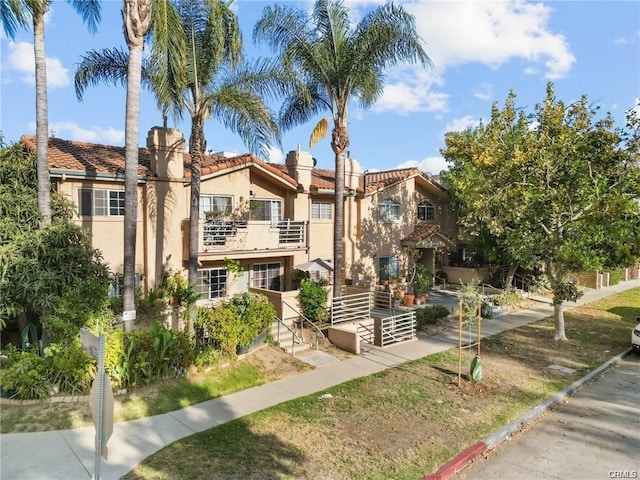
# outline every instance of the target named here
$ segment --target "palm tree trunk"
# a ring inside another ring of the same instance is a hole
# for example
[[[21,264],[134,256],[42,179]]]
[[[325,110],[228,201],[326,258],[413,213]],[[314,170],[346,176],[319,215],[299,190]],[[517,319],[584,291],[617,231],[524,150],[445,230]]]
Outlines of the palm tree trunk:
[[[197,280],[199,227],[199,212],[202,156],[204,148],[204,138],[202,122],[193,118],[189,147],[191,162],[191,186],[190,205],[189,228],[189,252],[188,275],[188,281],[191,285],[195,285]]]
[[[198,259],[199,227],[199,208],[201,177],[202,156],[205,146],[202,120],[194,118],[192,121],[192,128],[190,137],[189,146],[191,161],[191,186],[190,205],[189,228],[189,250],[188,273],[188,283],[195,288],[197,281]],[[195,334],[194,320],[196,315],[196,303],[189,306],[189,310],[187,316],[187,329],[188,333],[192,338]]]
[[[36,93],[36,141],[38,192],[38,208],[41,215],[40,228],[46,228],[51,224],[50,183],[48,161],[48,109],[45,48],[44,37],[44,12],[40,13],[34,13],[33,19],[34,33],[34,46]]]
[[[123,310],[126,314],[127,321],[124,322],[125,331],[131,331],[136,316],[135,307],[135,269],[137,222],[137,205],[138,195],[137,188],[139,113],[141,82],[141,72],[144,36],[150,25],[152,0],[124,0],[123,17],[127,42],[130,51],[128,64],[126,104],[125,133],[125,207],[124,230],[124,255]]]
[[[344,218],[344,196],[345,174],[345,152],[349,144],[348,133],[345,121],[337,120],[335,127],[332,133],[332,147],[335,154],[335,206],[334,237],[333,241],[334,251],[333,296],[338,298],[341,294],[342,280],[343,258]]]

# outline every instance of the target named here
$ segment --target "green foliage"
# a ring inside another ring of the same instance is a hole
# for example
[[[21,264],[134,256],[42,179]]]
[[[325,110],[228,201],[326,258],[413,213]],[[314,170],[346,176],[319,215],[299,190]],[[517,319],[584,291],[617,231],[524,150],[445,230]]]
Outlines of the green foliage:
[[[99,253],[92,248],[90,238],[81,228],[71,222],[72,207],[70,203],[56,194],[52,194],[52,225],[45,229],[39,229],[40,216],[37,204],[37,181],[34,155],[26,153],[21,145],[17,144],[0,150],[0,272],[0,320],[5,321],[10,318],[25,313],[36,313],[45,325],[47,315],[52,316],[48,321],[61,332],[72,333],[76,326],[84,324],[80,317],[86,321],[90,314],[102,310],[107,291],[107,269]],[[64,323],[70,314],[69,328],[59,325],[60,321]]]
[[[494,296],[493,299],[494,304],[498,306],[504,306],[508,307],[514,305],[520,301],[521,297],[519,293],[515,291],[505,291],[501,293]]]
[[[276,318],[275,309],[264,295],[249,293],[234,295],[230,301],[221,303],[212,307],[198,307],[195,322],[201,344],[211,345],[219,349],[226,355],[235,356],[239,347],[245,347],[251,344],[257,336],[265,332]]]
[[[49,397],[51,385],[48,379],[47,367],[45,359],[35,353],[28,351],[21,351],[13,349],[3,353],[9,357],[2,360],[2,368],[0,368],[0,384],[5,391],[20,399],[45,399]]]
[[[571,301],[573,302],[583,296],[584,292],[582,292],[576,282],[572,280],[563,280],[556,283],[553,287],[553,303],[557,305],[562,303],[566,301]]]
[[[263,333],[268,329],[275,319],[276,315],[275,308],[264,295],[247,292],[240,294],[234,295],[231,300],[231,304],[235,307],[240,320],[244,327],[241,335],[239,339],[239,345],[244,347],[252,343],[255,337]]]
[[[106,336],[105,369],[111,380],[114,387],[118,389],[144,385],[173,374],[182,374],[194,359],[194,351],[193,346],[187,334],[182,332],[175,332],[154,321],[149,331],[139,331],[125,332],[120,329],[113,330]]]
[[[83,350],[79,342],[75,341],[61,344],[54,343],[45,349],[45,356],[47,363],[47,374],[51,384],[58,387],[59,392],[71,395],[84,394],[88,394],[91,390],[92,382],[96,372],[96,361]]]
[[[321,284],[308,278],[303,278],[300,283],[300,291],[297,297],[301,307],[303,315],[313,322],[323,322],[327,320],[328,316],[327,304],[328,292]]]
[[[446,317],[451,313],[447,307],[443,305],[430,305],[416,310],[416,321],[418,328],[422,327],[428,324],[435,324],[439,320]]]
[[[622,279],[622,273],[621,271],[616,269],[610,272],[609,280],[609,284],[612,285],[617,285]]]
[[[234,357],[236,354],[244,328],[237,314],[237,310],[229,304],[224,303],[211,307],[197,307],[197,311],[195,323],[200,332],[200,337],[205,342],[209,342],[225,354]]]
[[[415,267],[415,271],[413,276],[412,285],[415,295],[419,295],[426,294],[431,285],[431,281],[425,266],[420,263],[416,263]]]
[[[163,286],[163,296],[178,305],[186,307],[193,306],[200,296],[200,294],[195,292],[193,287],[179,270],[170,271]]]
[[[599,120],[585,96],[570,105],[556,99],[553,84],[548,83],[544,100],[536,105],[531,116],[515,106],[515,92],[508,94],[503,110],[494,103],[489,123],[460,132],[446,133],[443,155],[453,166],[442,178],[451,193],[459,218],[460,233],[490,253],[489,258],[505,264],[542,268],[556,294],[556,300],[574,298],[576,293],[565,282],[566,272],[595,270],[634,263],[640,256],[640,206],[637,201],[639,189],[640,165],[639,159],[640,119],[632,110],[628,111],[626,130],[616,128],[610,114]],[[560,339],[565,333],[555,332]]]
[[[461,286],[459,290],[459,295],[462,305],[463,320],[471,322],[477,321],[479,317],[479,307],[481,306],[483,299],[478,287],[477,283],[469,283]]]

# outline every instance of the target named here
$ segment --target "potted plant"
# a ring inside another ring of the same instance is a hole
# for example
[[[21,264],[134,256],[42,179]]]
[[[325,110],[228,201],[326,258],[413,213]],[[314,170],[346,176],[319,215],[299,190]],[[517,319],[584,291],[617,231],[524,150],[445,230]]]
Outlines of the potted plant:
[[[426,298],[429,287],[430,288],[431,284],[428,273],[425,266],[421,264],[415,264],[415,271],[413,279],[413,290],[416,296],[420,298],[420,303],[426,303]]]

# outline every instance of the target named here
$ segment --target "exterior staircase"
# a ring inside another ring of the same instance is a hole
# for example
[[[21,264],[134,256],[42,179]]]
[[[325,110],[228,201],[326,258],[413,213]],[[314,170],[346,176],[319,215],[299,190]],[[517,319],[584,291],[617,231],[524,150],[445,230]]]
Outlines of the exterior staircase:
[[[271,337],[282,350],[294,356],[303,351],[308,350],[312,345],[308,342],[304,341],[298,329],[295,328],[293,324],[293,319],[283,320],[277,318],[272,324],[270,330]]]

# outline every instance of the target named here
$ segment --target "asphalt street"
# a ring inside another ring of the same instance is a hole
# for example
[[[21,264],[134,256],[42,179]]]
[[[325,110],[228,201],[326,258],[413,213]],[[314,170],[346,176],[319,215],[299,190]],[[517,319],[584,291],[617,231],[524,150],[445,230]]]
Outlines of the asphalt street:
[[[454,479],[475,480],[505,479],[514,480],[565,480],[640,479],[640,355],[630,354],[594,381],[584,386],[561,404],[543,416],[535,423],[474,462],[456,475]]]

